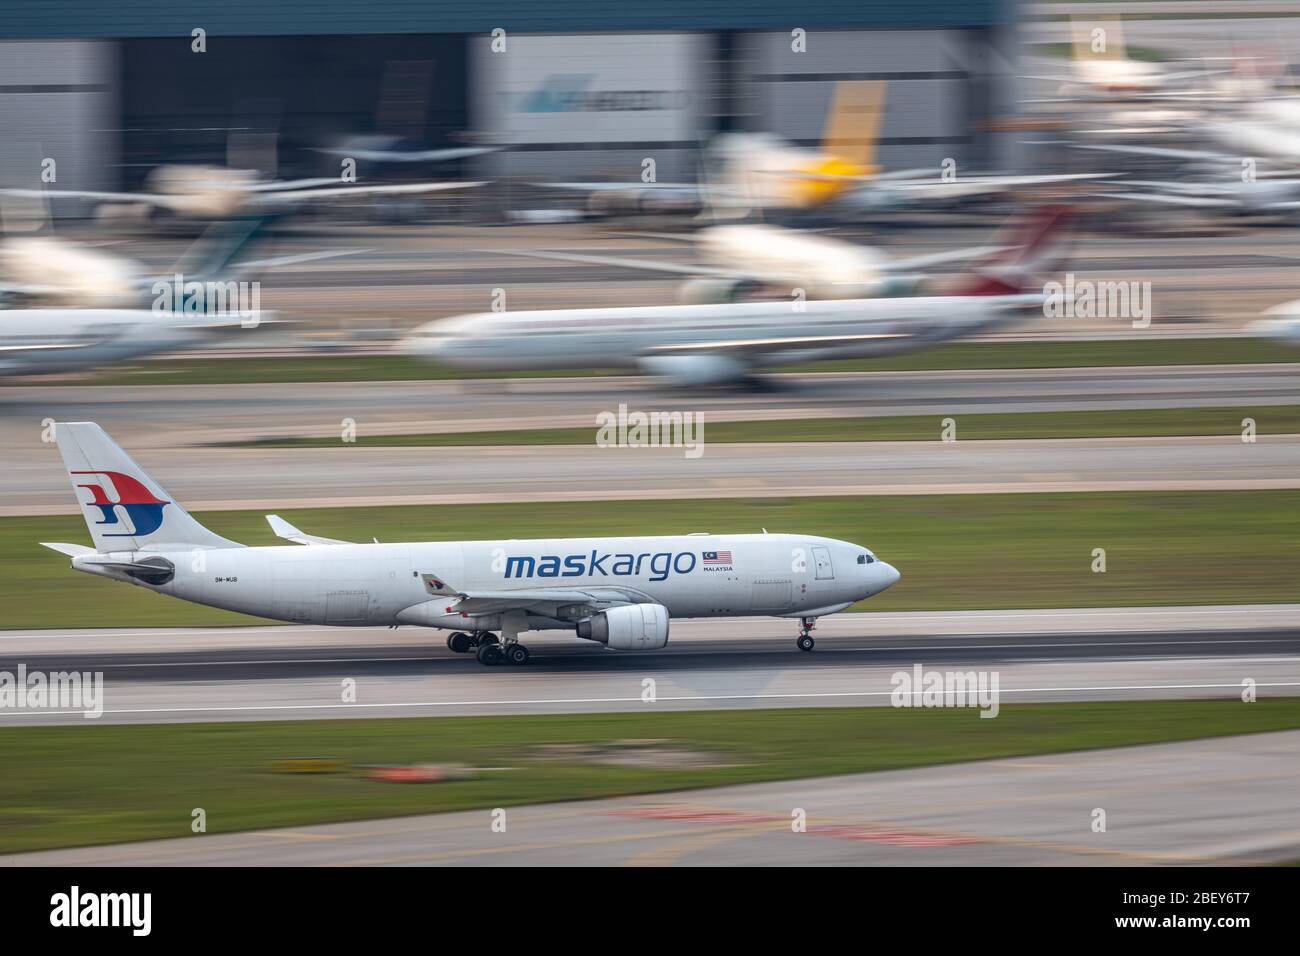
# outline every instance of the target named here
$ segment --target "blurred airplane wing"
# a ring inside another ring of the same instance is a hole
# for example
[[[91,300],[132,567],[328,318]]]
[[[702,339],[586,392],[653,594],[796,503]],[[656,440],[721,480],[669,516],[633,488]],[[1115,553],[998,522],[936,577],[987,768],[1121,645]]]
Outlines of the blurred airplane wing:
[[[1181,193],[1140,193],[1128,192],[1126,193],[1102,193],[1101,198],[1114,199],[1132,202],[1143,202],[1166,205],[1200,208],[1219,208],[1233,204],[1230,200],[1220,197],[1198,196]]]
[[[1202,150],[1181,149],[1177,148],[1116,144],[1073,144],[1073,148],[1117,153],[1193,161],[1236,162],[1235,158],[1221,152]]]
[[[1009,246],[983,246],[942,252],[900,260],[890,261],[883,266],[884,271],[891,273],[923,271],[934,266],[990,256],[1009,250]]]
[[[499,151],[502,147],[456,147],[440,149],[411,151],[401,150],[386,150],[370,148],[349,149],[345,147],[318,148],[314,151],[331,155],[373,162],[403,162],[407,163],[424,162],[436,163],[477,156]]]
[[[623,191],[645,189],[666,189],[686,191],[699,191],[699,187],[695,184],[690,183],[630,182],[603,182],[545,182],[537,183],[539,187],[558,189],[592,192],[607,191]]]
[[[472,188],[487,185],[481,181],[367,185],[348,185],[329,188],[295,189],[257,193],[257,200],[272,205],[287,202],[300,202],[345,196],[385,194],[416,194]]]
[[[532,250],[508,249],[510,250],[478,250],[501,255],[517,255],[523,257],[611,266],[639,270],[665,272],[693,276],[740,277],[740,273],[693,264],[672,263],[661,260],[642,260],[617,257]]]

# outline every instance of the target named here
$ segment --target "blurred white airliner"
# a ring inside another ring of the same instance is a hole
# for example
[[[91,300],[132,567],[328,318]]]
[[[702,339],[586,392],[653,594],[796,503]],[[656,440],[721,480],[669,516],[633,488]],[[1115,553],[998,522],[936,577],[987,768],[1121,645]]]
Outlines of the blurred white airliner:
[[[397,347],[404,352],[461,368],[487,370],[570,368],[633,368],[685,385],[711,385],[745,380],[758,370],[793,363],[890,354],[945,342],[1005,323],[1027,308],[1041,308],[1044,297],[1039,279],[1052,254],[1066,210],[1049,206],[1030,218],[1006,248],[983,261],[950,295],[868,299],[760,302],[484,313],[437,320],[414,329]]]

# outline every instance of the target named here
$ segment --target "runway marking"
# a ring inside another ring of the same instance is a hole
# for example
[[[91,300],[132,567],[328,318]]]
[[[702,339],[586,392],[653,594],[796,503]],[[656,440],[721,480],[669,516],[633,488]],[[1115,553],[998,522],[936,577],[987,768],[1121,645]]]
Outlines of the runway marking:
[[[184,707],[104,709],[104,714],[224,713],[345,709],[372,709],[555,705],[615,703],[645,703],[640,696],[627,697],[527,699],[520,700],[434,701],[408,702],[233,705],[205,707]],[[880,691],[818,692],[734,695],[658,696],[656,702],[683,702],[690,703],[706,701],[856,698],[893,696],[894,690]],[[1067,687],[1001,688],[1000,694],[1097,692],[1114,691],[1225,689],[1240,691],[1243,685],[1237,682],[1213,684],[1133,685],[1092,685]],[[0,716],[85,716],[81,710],[58,711],[6,710]],[[1290,682],[1256,682],[1254,687],[1300,687],[1300,681]]]

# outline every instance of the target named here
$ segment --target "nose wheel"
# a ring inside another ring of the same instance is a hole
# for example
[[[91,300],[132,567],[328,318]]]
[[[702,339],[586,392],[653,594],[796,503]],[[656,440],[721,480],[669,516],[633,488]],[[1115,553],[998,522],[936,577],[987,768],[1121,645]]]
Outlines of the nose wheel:
[[[815,641],[811,634],[816,622],[816,618],[802,618],[800,632],[797,638],[796,643],[799,650],[806,652],[812,651],[815,645]]]

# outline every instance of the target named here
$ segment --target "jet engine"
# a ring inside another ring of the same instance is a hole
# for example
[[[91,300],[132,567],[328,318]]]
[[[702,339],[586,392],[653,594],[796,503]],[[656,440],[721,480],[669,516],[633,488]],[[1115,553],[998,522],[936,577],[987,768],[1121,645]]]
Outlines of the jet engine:
[[[576,630],[579,637],[605,644],[611,648],[619,650],[647,650],[663,648],[667,644],[669,633],[669,612],[664,606],[656,604],[635,604],[615,607],[598,613],[578,623]]]
[[[711,354],[676,354],[643,355],[637,361],[638,367],[648,374],[663,377],[679,385],[690,387],[720,385],[743,381],[751,374],[751,367],[731,356]]]

